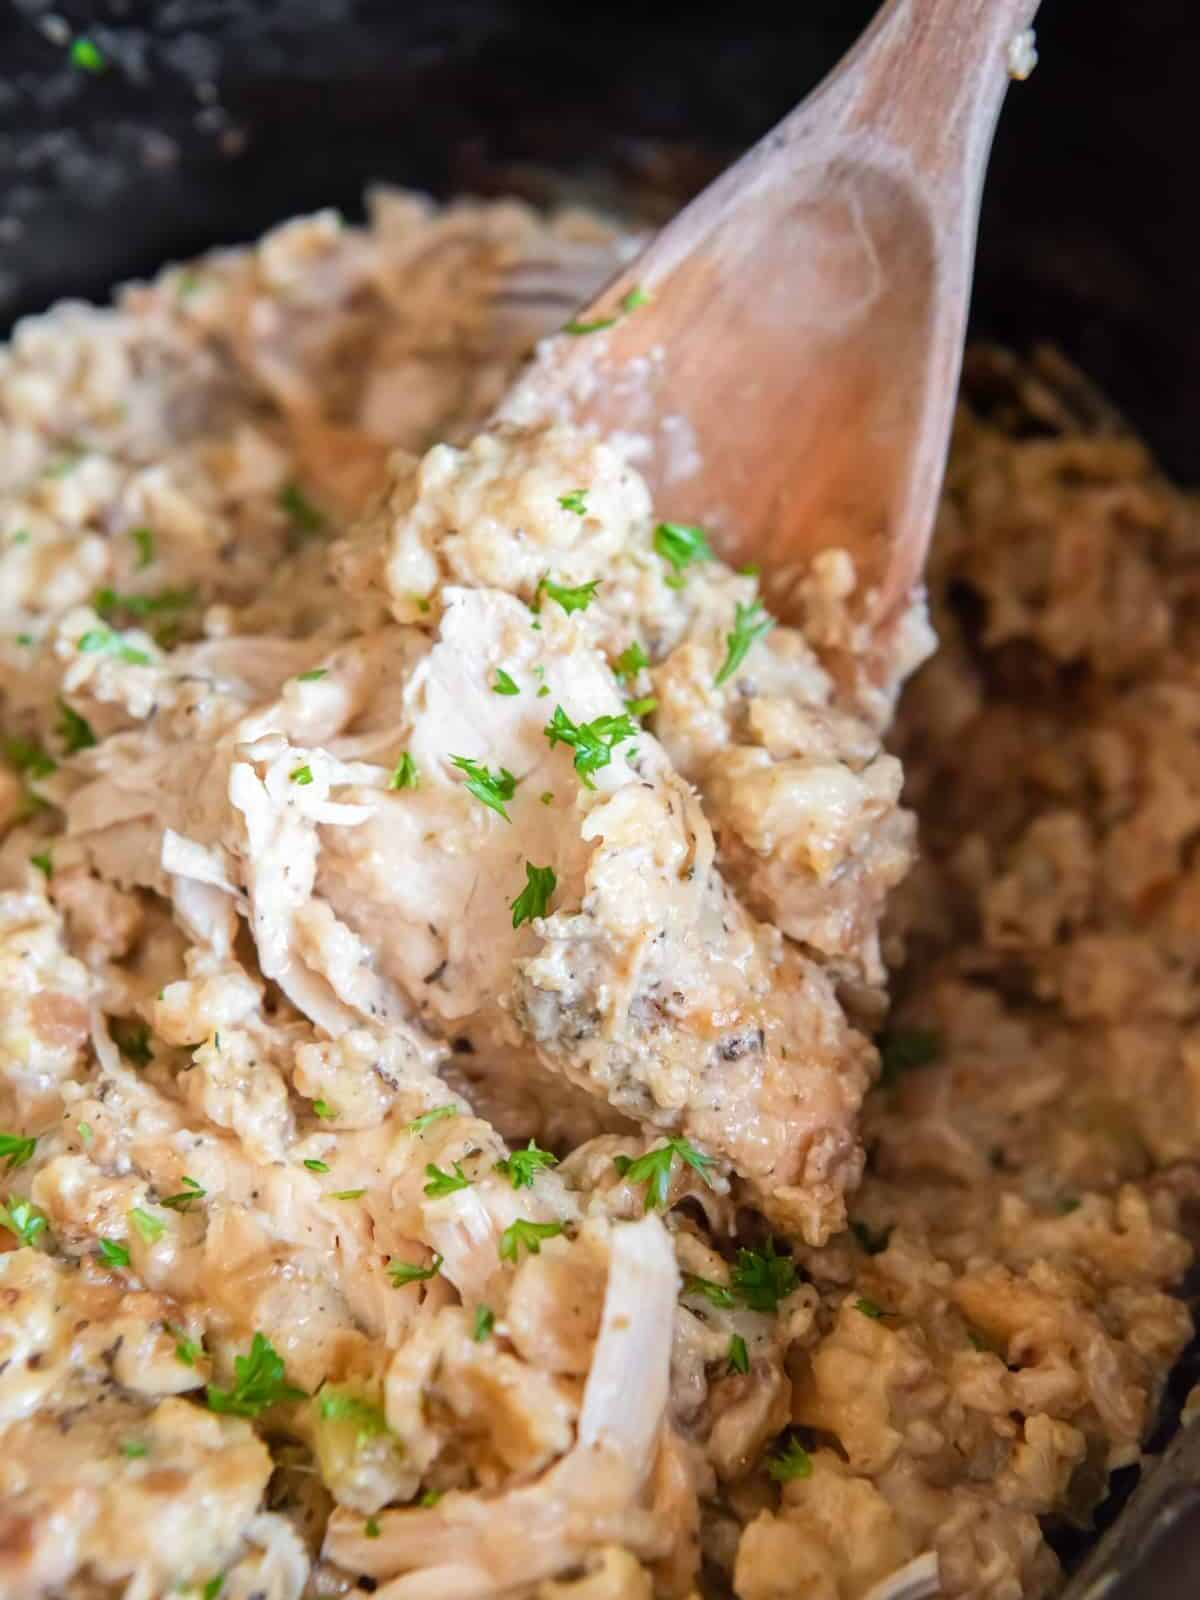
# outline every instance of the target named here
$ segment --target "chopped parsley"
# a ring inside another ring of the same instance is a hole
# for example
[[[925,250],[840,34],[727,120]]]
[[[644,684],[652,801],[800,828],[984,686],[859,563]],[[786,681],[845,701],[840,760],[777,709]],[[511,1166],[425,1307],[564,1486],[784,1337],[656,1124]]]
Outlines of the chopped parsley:
[[[364,1524],[364,1536],[372,1539],[380,1537],[381,1530],[380,1524],[377,1517],[373,1515],[368,1516]]]
[[[506,821],[511,821],[504,807],[504,802],[513,798],[518,781],[507,769],[500,768],[498,774],[492,774],[489,769],[471,758],[451,756],[451,764],[466,775],[465,789],[483,804],[497,813]]]
[[[124,1268],[130,1265],[130,1255],[125,1246],[114,1240],[102,1236],[98,1241],[100,1256],[105,1265],[114,1268]]]
[[[154,1244],[162,1238],[166,1231],[165,1223],[142,1207],[132,1207],[129,1213],[129,1218],[144,1241],[149,1244]]]
[[[48,879],[52,876],[53,868],[52,859],[49,852],[38,852],[30,855],[29,860],[31,865],[40,872]]]
[[[724,1309],[733,1307],[735,1303],[733,1292],[726,1286],[693,1274],[685,1274],[682,1292],[686,1295],[694,1295],[703,1297],[716,1308]]]
[[[72,65],[81,70],[94,74],[100,74],[107,70],[108,62],[94,41],[85,35],[79,35],[72,41],[69,52],[69,58]]]
[[[659,702],[656,696],[650,695],[633,700],[625,701],[627,711],[632,717],[641,718],[656,710]]]
[[[145,651],[125,644],[121,634],[108,627],[87,630],[79,639],[76,647],[80,653],[99,653],[114,654],[124,663],[134,665],[149,665],[151,658]]]
[[[138,551],[137,569],[141,570],[152,564],[155,559],[156,553],[155,535],[149,527],[140,526],[129,530],[129,536],[136,546]]]
[[[255,1332],[248,1355],[234,1357],[234,1383],[231,1389],[221,1389],[209,1383],[206,1390],[207,1404],[212,1411],[253,1419],[268,1407],[278,1403],[306,1398],[303,1391],[286,1383],[284,1363],[268,1340],[261,1333]]]
[[[328,669],[324,668],[315,668],[304,672],[298,675],[297,681],[302,682],[311,682],[318,681],[326,676]]]
[[[875,1231],[867,1223],[851,1219],[849,1226],[860,1246],[866,1254],[873,1256],[882,1253],[887,1247],[893,1228],[889,1226]]]
[[[327,1120],[335,1119],[338,1115],[338,1110],[324,1099],[318,1098],[311,1103],[314,1114],[320,1119]]]
[[[929,1029],[911,1028],[890,1030],[882,1035],[877,1041],[881,1062],[880,1085],[892,1086],[901,1074],[910,1069],[930,1064],[939,1058],[942,1050],[941,1036]]]
[[[616,676],[623,681],[634,676],[641,670],[649,666],[649,660],[639,641],[634,641],[619,654],[614,663],[614,671]]]
[[[769,1236],[762,1251],[740,1249],[731,1274],[732,1287],[740,1300],[752,1309],[765,1312],[775,1311],[779,1304],[796,1286],[797,1276],[794,1264],[790,1258],[776,1253],[774,1239]]]
[[[176,1340],[175,1357],[180,1364],[193,1368],[197,1361],[204,1353],[202,1344],[189,1338],[181,1329],[170,1324],[165,1324],[166,1332]]]
[[[320,1391],[317,1400],[319,1415],[326,1420],[353,1423],[356,1427],[359,1440],[388,1432],[386,1420],[382,1411],[354,1394],[327,1384]]]
[[[312,537],[322,533],[326,525],[326,518],[295,482],[289,482],[279,490],[276,499],[277,504],[287,515],[295,532],[304,537]]]
[[[88,1123],[84,1122],[77,1123],[77,1131],[83,1144],[86,1146],[90,1145],[94,1136],[93,1131]]]
[[[614,1157],[614,1165],[620,1175],[632,1183],[645,1185],[644,1205],[646,1210],[665,1207],[668,1198],[672,1171],[676,1156],[695,1171],[709,1184],[708,1170],[714,1163],[714,1159],[702,1153],[683,1138],[672,1138],[663,1145],[636,1158],[621,1155]]]
[[[426,1165],[425,1174],[428,1181],[424,1186],[424,1193],[428,1196],[438,1198],[466,1189],[471,1183],[464,1173],[460,1162],[454,1161],[452,1173],[443,1172],[437,1165],[430,1163]]]
[[[56,771],[56,762],[36,743],[18,738],[12,738],[5,741],[3,748],[6,759],[17,772],[33,780],[50,775]]]
[[[544,806],[548,806],[553,803],[554,796],[552,791],[543,791],[539,797],[540,803]]]
[[[506,696],[514,696],[519,695],[520,691],[519,687],[511,676],[501,668],[497,668],[495,679],[491,686],[493,693]]]
[[[182,1191],[164,1198],[158,1203],[163,1207],[180,1212],[186,1212],[192,1203],[204,1198],[208,1192],[195,1180],[186,1175],[181,1178]]]
[[[334,1191],[330,1193],[330,1198],[341,1201],[355,1200],[361,1198],[366,1192],[365,1187],[360,1187],[339,1191]]]
[[[677,576],[693,563],[710,561],[713,555],[705,530],[696,526],[662,521],[655,528],[653,534],[653,547],[656,553],[671,565]]]
[[[546,915],[550,899],[556,888],[556,875],[552,867],[538,867],[527,861],[525,867],[527,884],[511,904],[512,924],[514,930],[524,923]]]
[[[586,610],[596,595],[600,580],[594,580],[575,587],[560,586],[547,576],[540,581],[534,600],[532,608],[536,613],[540,608],[540,597],[543,593],[550,599],[554,601],[568,614]]]
[[[63,742],[66,754],[73,754],[95,746],[97,741],[89,723],[64,701],[59,699],[60,718],[55,730]]]
[[[591,774],[611,763],[613,747],[624,740],[635,738],[640,730],[627,713],[618,716],[602,715],[587,723],[575,724],[560,705],[556,705],[552,718],[543,731],[552,748],[560,742],[574,749],[574,765],[586,788],[595,789]]]
[[[621,298],[617,314],[587,321],[574,319],[565,325],[563,331],[572,336],[586,335],[613,327],[621,318],[649,302],[650,296],[639,286],[634,286]]]
[[[767,634],[775,626],[775,620],[761,606],[759,601],[755,599],[745,604],[738,602],[735,608],[735,620],[733,630],[726,636],[727,650],[725,659],[714,680],[714,686],[722,686],[740,667],[752,645]]]
[[[325,1162],[315,1158],[307,1158],[302,1162],[305,1168],[315,1173],[328,1173],[330,1169]]]
[[[431,1509],[437,1505],[443,1496],[442,1491],[431,1489],[426,1491],[421,1495],[418,1503],[423,1507]]]
[[[149,1452],[149,1447],[144,1441],[132,1440],[124,1440],[120,1446],[121,1455],[128,1459],[137,1459],[147,1456]]]
[[[201,1600],[216,1600],[221,1591],[224,1580],[223,1575],[218,1574],[209,1579],[205,1584],[201,1592]]]
[[[495,1321],[495,1314],[488,1306],[480,1304],[476,1309],[472,1335],[475,1342],[482,1342],[493,1332]]]
[[[500,1259],[516,1263],[522,1245],[530,1254],[539,1255],[542,1241],[560,1235],[565,1231],[562,1221],[538,1222],[517,1218],[501,1235],[499,1246]]]
[[[418,770],[412,755],[403,751],[389,777],[388,784],[389,790],[399,790],[418,787],[419,778]]]
[[[810,1456],[797,1440],[792,1439],[777,1453],[768,1459],[767,1468],[769,1475],[776,1481],[782,1483],[809,1478],[812,1473],[812,1464]]]
[[[40,1234],[47,1226],[47,1219],[40,1209],[27,1200],[14,1198],[6,1204],[0,1204],[0,1224],[13,1233],[24,1246],[32,1247]]]
[[[181,610],[192,604],[196,596],[192,589],[165,588],[153,594],[122,594],[109,587],[101,587],[93,596],[93,608],[108,623],[117,615],[122,614],[131,618],[145,618]]]
[[[587,514],[586,497],[587,490],[576,489],[558,497],[558,504],[565,510],[582,517]]]
[[[747,1375],[750,1369],[749,1355],[745,1339],[741,1335],[735,1334],[731,1336],[726,1358],[729,1372]]]
[[[394,1286],[400,1287],[411,1283],[429,1280],[436,1276],[443,1263],[443,1257],[436,1253],[430,1266],[422,1266],[407,1262],[389,1262],[386,1269]]]
[[[422,1133],[435,1122],[448,1118],[456,1117],[459,1113],[458,1106],[451,1104],[446,1104],[434,1108],[422,1114],[407,1124],[406,1131],[411,1134],[418,1135]]]
[[[855,1302],[855,1309],[865,1316],[873,1320],[877,1320],[883,1317],[886,1313],[877,1303],[866,1297],[858,1297]]]
[[[307,786],[312,784],[313,778],[311,767],[306,763],[294,769],[290,774],[290,781],[301,786]]]
[[[557,1158],[551,1153],[538,1147],[532,1137],[526,1148],[517,1150],[495,1164],[495,1170],[508,1177],[514,1189],[532,1188],[536,1174],[540,1169],[557,1165]]]

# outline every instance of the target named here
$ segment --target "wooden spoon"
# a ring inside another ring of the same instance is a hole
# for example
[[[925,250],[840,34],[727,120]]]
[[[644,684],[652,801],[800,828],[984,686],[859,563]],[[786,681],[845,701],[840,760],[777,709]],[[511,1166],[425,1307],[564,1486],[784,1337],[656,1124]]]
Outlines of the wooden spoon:
[[[981,188],[995,122],[1018,51],[1017,38],[1037,10],[1037,0],[889,0],[858,44],[810,97],[668,224],[633,263],[539,352],[502,407],[501,417],[524,422],[565,419],[644,442],[637,463],[651,482],[660,516],[710,527],[728,561],[762,563],[772,605],[787,614],[797,581],[818,551],[841,546],[855,559],[858,601],[886,671],[886,642],[920,579],[945,461],[965,331]]]

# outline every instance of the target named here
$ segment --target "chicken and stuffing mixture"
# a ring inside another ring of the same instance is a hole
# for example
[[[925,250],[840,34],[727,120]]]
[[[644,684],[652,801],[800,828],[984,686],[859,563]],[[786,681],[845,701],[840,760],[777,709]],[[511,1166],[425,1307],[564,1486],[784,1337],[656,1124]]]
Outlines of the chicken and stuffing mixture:
[[[626,260],[637,242],[583,212],[543,220],[516,204],[432,206],[384,192],[361,230],[322,214],[125,291],[113,311],[68,304],[20,326],[0,358],[0,1589],[6,1600],[283,1600],[372,1593],[384,1600],[860,1600],[1045,1597],[1060,1585],[1054,1530],[1088,1524],[1114,1469],[1134,1462],[1191,1321],[1179,1292],[1199,1144],[1200,516],[1073,382],[990,361],[983,410],[961,418],[930,589],[941,646],[891,712],[844,659],[853,569],[837,551],[815,562],[793,627],[770,616],[754,573],[722,565],[705,531],[652,504],[631,450],[566,429],[488,425],[529,348],[568,314],[554,292],[505,294],[517,263],[544,280]],[[914,617],[908,656],[932,639]]]

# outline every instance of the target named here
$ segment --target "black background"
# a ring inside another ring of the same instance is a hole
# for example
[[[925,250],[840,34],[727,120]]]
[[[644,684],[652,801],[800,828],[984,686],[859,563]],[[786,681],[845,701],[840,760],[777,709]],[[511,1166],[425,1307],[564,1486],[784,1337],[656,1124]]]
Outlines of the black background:
[[[248,239],[283,216],[331,203],[354,215],[365,183],[383,177],[440,191],[551,193],[549,170],[584,179],[584,193],[662,215],[781,115],[831,65],[874,9],[872,0],[808,0],[808,4],[626,4],[598,9],[528,0],[176,0],[51,6],[40,0],[0,0],[0,326],[62,294],[105,295],[115,281],[212,243]],[[1193,440],[1200,415],[1200,320],[1195,316],[1200,22],[1194,0],[1046,0],[1038,23],[1042,61],[1030,81],[1013,87],[998,136],[981,237],[975,327],[1021,345],[1043,337],[1059,341],[1141,425],[1175,474],[1200,479]],[[51,13],[93,38],[111,65],[99,76],[71,67],[67,45],[45,36]]]

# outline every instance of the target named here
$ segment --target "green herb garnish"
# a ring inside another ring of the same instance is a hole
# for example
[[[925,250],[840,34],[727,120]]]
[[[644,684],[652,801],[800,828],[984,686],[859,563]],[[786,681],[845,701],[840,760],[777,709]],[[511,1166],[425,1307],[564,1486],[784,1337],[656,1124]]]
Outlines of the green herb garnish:
[[[73,754],[95,746],[97,741],[89,723],[63,700],[58,701],[60,718],[55,730],[64,743],[66,754]]]
[[[625,680],[636,675],[639,671],[649,666],[649,660],[639,642],[634,641],[616,657],[613,670],[618,679]]]
[[[366,1192],[365,1187],[361,1187],[338,1191],[334,1191],[330,1193],[329,1197],[336,1200],[342,1201],[355,1200],[361,1198]]]
[[[129,1266],[131,1258],[126,1247],[117,1241],[102,1236],[98,1241],[100,1256],[105,1265],[114,1268],[124,1268]]]
[[[443,1257],[436,1253],[430,1266],[421,1266],[406,1262],[389,1262],[386,1269],[393,1285],[399,1287],[415,1282],[426,1281],[436,1276],[443,1263]]]
[[[10,765],[19,773],[33,780],[50,775],[57,770],[57,763],[36,743],[18,738],[12,738],[5,741],[3,747],[5,756]]]
[[[686,1274],[683,1283],[683,1294],[701,1296],[716,1308],[724,1309],[733,1307],[735,1303],[734,1295],[728,1287],[694,1274]]]
[[[108,63],[98,46],[88,36],[80,35],[72,41],[69,52],[69,58],[72,65],[81,70],[94,74],[101,74],[107,69]]]
[[[774,1480],[781,1483],[803,1479],[810,1477],[813,1469],[810,1456],[797,1440],[792,1439],[783,1449],[769,1459],[767,1463],[767,1471]]]
[[[338,1111],[326,1100],[320,1098],[312,1101],[312,1108],[315,1115],[321,1120],[332,1120],[338,1116]]]
[[[875,1320],[882,1318],[886,1313],[877,1303],[866,1297],[858,1297],[854,1303],[855,1309],[868,1318]]]
[[[558,497],[558,504],[565,510],[572,512],[581,517],[585,516],[587,511],[586,500],[586,491],[582,489],[576,489]]]
[[[319,1414],[324,1420],[351,1422],[355,1424],[360,1439],[380,1435],[388,1431],[385,1417],[381,1410],[353,1394],[326,1384],[320,1391],[317,1400]]]
[[[574,765],[587,789],[595,789],[590,774],[610,764],[613,748],[620,742],[637,736],[639,729],[627,713],[617,716],[603,715],[583,724],[575,724],[560,705],[556,705],[552,718],[543,731],[552,748],[561,742],[574,750]]]
[[[753,644],[767,634],[775,626],[775,619],[765,612],[757,599],[745,604],[738,602],[735,608],[735,620],[733,630],[726,636],[727,652],[725,659],[714,680],[714,686],[721,686],[737,671]]]
[[[14,1198],[6,1204],[0,1204],[0,1224],[13,1233],[20,1241],[22,1245],[32,1247],[39,1235],[47,1226],[47,1219],[40,1209],[27,1200]]]
[[[313,784],[313,776],[311,768],[308,764],[303,764],[292,771],[289,775],[290,781],[300,786],[307,786]]]
[[[730,1278],[735,1294],[751,1309],[766,1312],[776,1311],[779,1303],[796,1287],[797,1276],[794,1264],[790,1258],[776,1253],[774,1239],[769,1237],[761,1251],[740,1249]]]
[[[399,790],[418,787],[419,778],[418,770],[415,762],[409,752],[404,752],[400,756],[389,777],[388,784],[389,790]]]
[[[328,1173],[330,1169],[325,1162],[315,1158],[307,1158],[302,1162],[305,1168],[315,1173]]]
[[[659,702],[656,696],[650,695],[633,700],[625,701],[627,712],[632,716],[640,719],[656,710]]]
[[[540,597],[543,593],[558,604],[567,614],[586,610],[596,595],[600,580],[594,580],[575,587],[562,586],[554,582],[548,576],[542,578],[535,595],[532,608],[536,613],[540,607]]]
[[[452,1104],[446,1104],[434,1108],[422,1114],[407,1124],[406,1131],[414,1135],[419,1135],[435,1122],[443,1119],[456,1117],[459,1113],[458,1107]]]
[[[50,852],[39,852],[30,855],[29,860],[31,865],[40,872],[48,879],[52,876],[53,868]]]
[[[0,1133],[0,1159],[6,1159],[6,1170],[10,1173],[29,1162],[35,1151],[37,1142],[36,1136],[24,1136]]]
[[[501,1235],[499,1246],[500,1259],[516,1263],[522,1245],[530,1254],[539,1255],[542,1241],[560,1235],[565,1231],[562,1221],[538,1222],[517,1218]]]
[[[551,1153],[538,1147],[532,1137],[526,1148],[517,1150],[495,1164],[495,1170],[508,1177],[514,1189],[533,1188],[535,1174],[540,1170],[557,1164],[557,1158]]]
[[[155,535],[149,527],[140,526],[129,530],[129,536],[136,546],[139,553],[137,567],[140,571],[154,562],[156,553]]]
[[[364,1524],[364,1536],[372,1539],[380,1537],[381,1529],[378,1518],[373,1516],[368,1516]]]
[[[506,769],[502,768],[495,775],[485,766],[470,758],[451,755],[451,764],[465,774],[467,791],[507,821],[511,821],[504,807],[504,801],[512,800],[518,780]]]
[[[705,1183],[712,1184],[707,1171],[714,1163],[714,1158],[705,1155],[683,1138],[672,1138],[663,1145],[636,1158],[618,1156],[614,1158],[614,1165],[621,1176],[632,1183],[645,1185],[645,1210],[665,1208],[669,1194],[672,1170],[677,1157],[699,1174]]]
[[[726,1358],[729,1372],[747,1375],[750,1369],[750,1364],[747,1346],[745,1340],[741,1335],[733,1334],[730,1339]]]
[[[284,1363],[268,1340],[258,1331],[253,1336],[249,1354],[234,1358],[234,1385],[229,1390],[207,1385],[206,1396],[208,1407],[217,1412],[253,1419],[270,1406],[287,1401],[294,1401],[308,1398],[303,1391],[286,1383]]]
[[[304,672],[298,675],[297,682],[312,682],[321,680],[327,675],[328,669],[324,668],[315,668]]]
[[[154,1244],[162,1238],[166,1231],[165,1223],[142,1207],[132,1207],[129,1213],[129,1217],[143,1240],[149,1244]]]
[[[669,522],[660,522],[655,528],[653,534],[653,547],[656,553],[670,564],[678,575],[693,563],[711,561],[712,553],[706,532],[701,527]]]
[[[481,1304],[476,1309],[472,1336],[475,1342],[481,1342],[491,1334],[494,1328],[495,1316],[491,1308]]]
[[[459,1161],[454,1161],[452,1173],[443,1172],[439,1167],[431,1163],[427,1164],[425,1170],[427,1181],[424,1187],[424,1192],[427,1196],[440,1198],[465,1189],[470,1186],[471,1180],[467,1178]]]
[[[189,1338],[182,1330],[170,1324],[165,1324],[166,1332],[176,1339],[175,1355],[180,1364],[193,1368],[197,1361],[203,1354],[202,1344]]]
[[[514,929],[529,921],[546,915],[550,899],[555,890],[557,882],[554,870],[550,867],[538,867],[527,861],[525,868],[527,881],[525,887],[511,903],[512,925]]]
[[[185,1213],[193,1202],[203,1199],[208,1192],[196,1180],[185,1175],[181,1180],[182,1188],[181,1192],[163,1198],[159,1203],[162,1207]]]
[[[502,669],[497,668],[495,679],[491,686],[493,693],[506,696],[514,696],[519,695],[520,691],[519,687],[510,675]]]
[[[276,498],[278,506],[286,513],[295,531],[305,537],[318,536],[326,527],[326,518],[295,482],[290,482],[279,490]]]
[[[144,1441],[126,1440],[121,1443],[120,1452],[126,1459],[135,1459],[145,1457],[149,1454],[149,1447]]]

